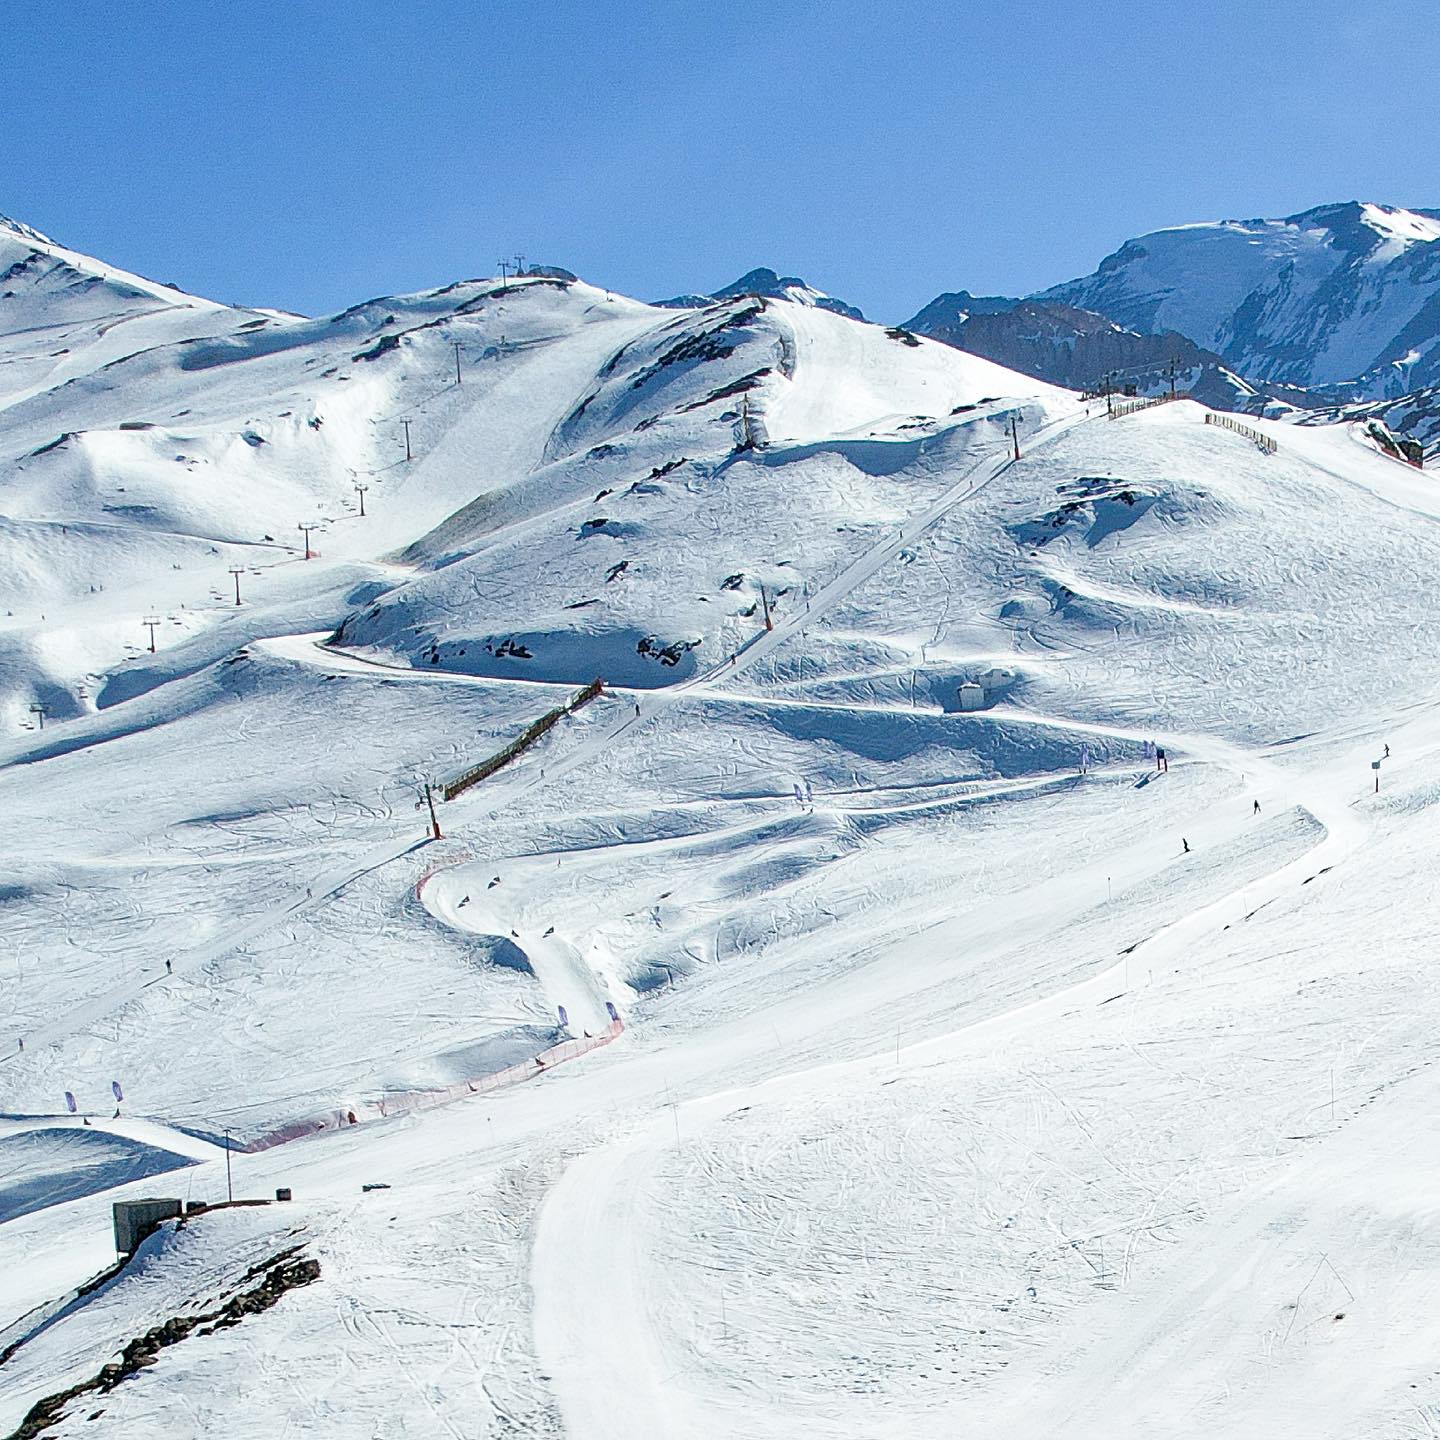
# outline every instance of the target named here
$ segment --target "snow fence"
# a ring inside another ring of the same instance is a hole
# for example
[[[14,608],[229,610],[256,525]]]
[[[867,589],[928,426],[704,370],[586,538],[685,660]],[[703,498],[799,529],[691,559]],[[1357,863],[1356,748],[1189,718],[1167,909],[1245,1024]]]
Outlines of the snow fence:
[[[574,712],[603,692],[603,682],[597,678],[581,690],[566,704],[551,710],[534,722],[515,740],[501,751],[476,765],[440,788],[444,800],[449,801],[497,771],[535,743],[566,715]]]
[[[1207,411],[1205,418],[1206,425],[1214,425],[1231,430],[1254,442],[1264,453],[1273,454],[1278,451],[1278,444],[1274,439],[1253,428],[1233,419],[1231,416]]]
[[[1117,400],[1112,396],[1107,396],[1107,412],[1110,419],[1116,419],[1161,405],[1192,398],[1189,391],[1166,395],[1123,400]]]

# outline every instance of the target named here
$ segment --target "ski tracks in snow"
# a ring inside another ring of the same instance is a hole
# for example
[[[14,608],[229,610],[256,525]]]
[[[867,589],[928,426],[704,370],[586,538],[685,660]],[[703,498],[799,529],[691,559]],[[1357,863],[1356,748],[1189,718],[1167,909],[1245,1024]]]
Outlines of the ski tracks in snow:
[[[1318,843],[1303,855],[1179,917],[1138,943],[1112,965],[1057,993],[896,1052],[794,1072],[748,1087],[723,1090],[650,1117],[626,1139],[592,1150],[571,1163],[543,1207],[533,1263],[536,1340],[541,1362],[553,1376],[569,1434],[619,1438],[645,1432],[675,1437],[786,1433],[780,1415],[719,1416],[716,1396],[691,1397],[655,1330],[647,1297],[647,1237],[638,1217],[649,1173],[667,1149],[743,1108],[803,1096],[830,1094],[868,1077],[881,1084],[899,1060],[910,1071],[1006,1043],[1082,1007],[1103,1005],[1168,967],[1181,967],[1199,939],[1304,883],[1320,870],[1340,863],[1362,844],[1369,829],[1353,808],[1354,776],[1370,749],[1362,742],[1351,759],[1329,758],[1320,769],[1297,775],[1268,757],[1207,735],[1152,734],[1170,749],[1240,774],[1268,801],[1291,802],[1311,814],[1324,829]],[[1096,1383],[1095,1404],[1131,1361],[1158,1366],[1182,1343],[1166,1321],[1144,1323],[1112,1356],[1095,1361],[1109,1378]],[[1256,1238],[1267,1224],[1240,1201],[1229,1223]],[[1077,727],[1138,740],[1138,735],[1083,724]],[[1042,724],[1072,724],[1016,713],[1007,717]],[[1095,1436],[1114,1432],[1097,1418]],[[1303,1173],[1280,1186],[1306,1184]]]

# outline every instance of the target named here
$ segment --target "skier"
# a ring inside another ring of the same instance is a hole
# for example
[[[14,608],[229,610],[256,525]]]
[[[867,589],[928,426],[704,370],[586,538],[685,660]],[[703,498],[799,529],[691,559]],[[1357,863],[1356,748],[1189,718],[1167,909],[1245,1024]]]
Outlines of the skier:
[[[1253,801],[1253,814],[1258,815],[1261,809],[1258,798]]]
[[[1156,753],[1157,773],[1168,773],[1168,763],[1165,748],[1156,746]]]
[[[1188,844],[1188,840],[1184,837],[1182,837],[1182,841],[1183,853],[1187,854],[1190,853],[1190,848]]]
[[[1384,747],[1384,758],[1389,758],[1390,754],[1390,748],[1387,742]]]
[[[173,973],[172,966],[172,962],[170,958],[165,959],[165,966],[167,975],[172,974]]]
[[[637,718],[639,718],[641,714],[641,706],[637,703],[635,707],[635,713]]]

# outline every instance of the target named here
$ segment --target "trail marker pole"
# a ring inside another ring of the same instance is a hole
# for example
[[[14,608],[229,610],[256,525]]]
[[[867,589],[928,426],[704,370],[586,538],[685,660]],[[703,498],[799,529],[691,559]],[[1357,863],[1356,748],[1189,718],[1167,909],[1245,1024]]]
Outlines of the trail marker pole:
[[[406,456],[405,456],[407,463],[412,461],[411,439],[410,434],[411,420],[407,418],[400,420],[404,431]]]
[[[1381,761],[1376,760],[1371,762],[1372,770],[1375,772],[1374,777],[1374,793],[1378,795],[1380,787],[1380,778],[1379,773],[1381,766]]]
[[[366,514],[365,505],[365,496],[369,487],[366,485],[356,482],[354,486],[359,496],[359,517],[364,518]]]
[[[310,539],[311,532],[318,527],[315,523],[302,523],[297,526],[304,534],[304,559],[308,561],[313,558],[313,553],[311,548]]]
[[[767,594],[762,582],[759,587],[764,614],[765,625],[766,631],[773,631],[773,622]]]
[[[241,604],[240,583],[240,579],[244,569],[243,565],[242,566],[230,567],[228,572],[232,575],[234,581],[235,595],[235,603],[238,608]]]
[[[1017,418],[1012,414],[1010,420],[1010,426],[1013,454],[1013,459],[1017,461],[1021,458],[1021,453],[1018,440]]]
[[[455,362],[455,378],[457,386],[463,384],[461,368],[461,343],[457,341],[453,343]]]
[[[224,1131],[226,1158],[227,1201],[233,1204],[233,1188],[231,1166],[231,1154],[230,1131],[228,1127]]]
[[[153,616],[147,616],[141,622],[149,631],[149,653],[156,654],[155,630],[160,622],[159,617]]]

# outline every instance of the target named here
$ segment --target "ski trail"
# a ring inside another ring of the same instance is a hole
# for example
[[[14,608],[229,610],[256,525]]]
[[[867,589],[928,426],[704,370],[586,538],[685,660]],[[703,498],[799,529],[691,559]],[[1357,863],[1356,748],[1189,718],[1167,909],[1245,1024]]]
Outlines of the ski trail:
[[[599,1035],[609,1023],[604,983],[572,943],[526,913],[518,913],[509,903],[511,888],[484,889],[482,880],[466,883],[460,870],[474,861],[463,860],[430,876],[422,889],[422,904],[441,922],[463,933],[508,938],[524,953],[554,1012],[564,1008],[573,1035]]]
[[[1270,791],[1291,794],[1325,828],[1322,837],[1306,854],[1181,916],[1144,939],[1110,966],[1047,996],[901,1050],[798,1070],[749,1086],[722,1090],[678,1105],[673,1117],[655,1116],[620,1142],[597,1148],[571,1162],[543,1207],[533,1260],[537,1352],[556,1381],[557,1394],[570,1434],[616,1438],[643,1432],[680,1436],[727,1433],[712,1414],[688,1414],[682,1392],[663,1381],[664,1357],[645,1310],[643,1239],[632,1223],[648,1166],[668,1146],[743,1107],[813,1093],[834,1093],[839,1086],[868,1076],[880,1082],[899,1063],[910,1069],[950,1060],[979,1046],[992,1048],[1078,1008],[1103,1004],[1126,992],[1142,974],[1147,984],[1164,967],[1183,963],[1199,938],[1233,920],[1240,907],[1249,910],[1295,888],[1323,867],[1339,863],[1362,844],[1369,829],[1352,808],[1354,769],[1345,760],[1327,762],[1323,772],[1289,774],[1267,758],[1214,737],[1161,733],[1155,739],[1257,780]],[[1028,716],[1034,723],[1062,725],[1061,719]],[[1094,725],[1092,731],[1130,735]],[[746,1433],[763,1433],[752,1420]]]

